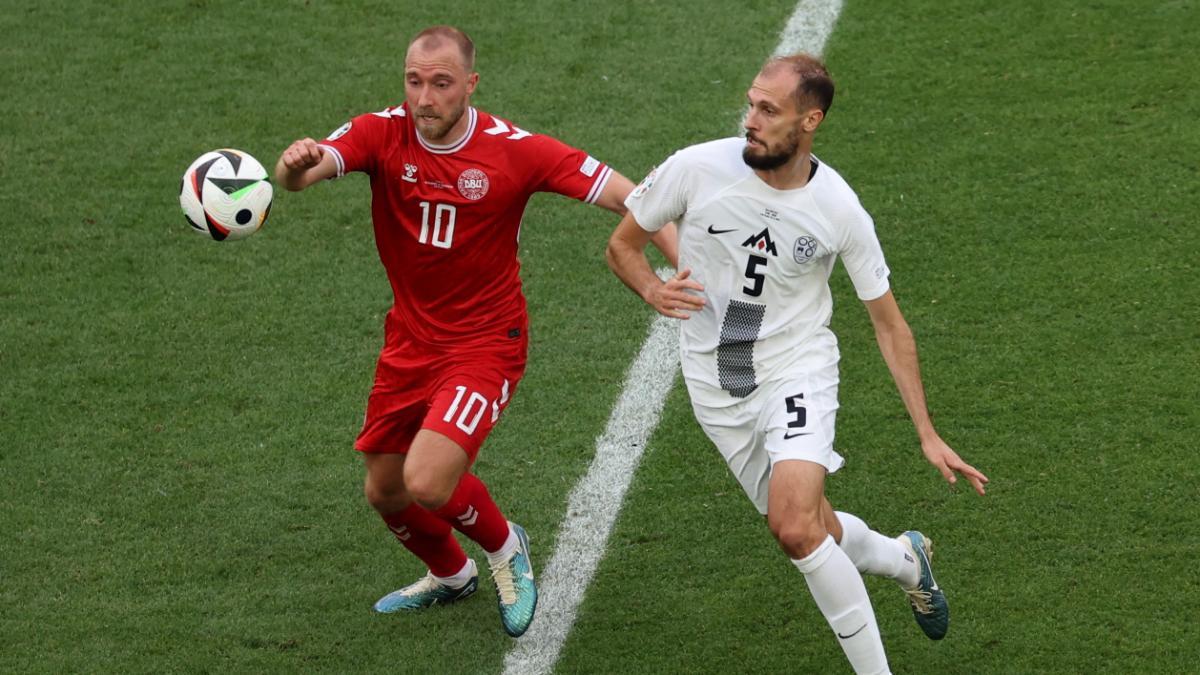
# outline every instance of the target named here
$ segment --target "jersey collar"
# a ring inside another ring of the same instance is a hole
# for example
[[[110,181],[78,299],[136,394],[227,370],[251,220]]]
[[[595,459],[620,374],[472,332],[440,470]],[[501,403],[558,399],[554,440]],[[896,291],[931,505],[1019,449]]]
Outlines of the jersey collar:
[[[466,146],[469,141],[474,134],[477,125],[478,115],[476,109],[472,106],[467,110],[468,120],[468,126],[466,131],[460,139],[454,143],[441,145],[428,142],[424,138],[416,128],[414,120],[414,132],[420,144],[428,151],[435,154],[450,154],[456,152]]]

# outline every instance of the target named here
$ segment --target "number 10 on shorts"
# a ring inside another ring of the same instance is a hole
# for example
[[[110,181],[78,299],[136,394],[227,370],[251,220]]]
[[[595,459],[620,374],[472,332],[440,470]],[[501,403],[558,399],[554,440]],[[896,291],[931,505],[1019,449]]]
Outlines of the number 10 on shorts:
[[[442,420],[448,423],[453,421],[459,429],[468,434],[473,434],[482,416],[487,409],[488,405],[487,399],[477,392],[472,391],[468,394],[466,386],[459,385],[456,388],[457,394]],[[466,402],[458,416],[457,422],[453,419],[459,410],[465,396],[467,396]]]
[[[459,429],[469,435],[474,433],[483,415],[489,407],[489,402],[487,398],[478,392],[468,390],[466,386],[458,385],[456,389],[456,395],[443,418],[443,422],[449,423],[453,421]],[[500,401],[491,403],[492,413],[491,423],[496,423],[502,406],[509,400],[509,384],[506,379],[503,384]]]

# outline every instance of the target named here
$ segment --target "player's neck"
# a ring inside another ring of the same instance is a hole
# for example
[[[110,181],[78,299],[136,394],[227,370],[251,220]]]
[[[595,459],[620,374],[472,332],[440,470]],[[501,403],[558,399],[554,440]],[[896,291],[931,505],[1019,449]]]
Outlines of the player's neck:
[[[788,190],[801,188],[807,185],[813,173],[811,155],[808,149],[799,151],[793,159],[784,165],[775,169],[767,170],[754,169],[755,174],[768,185],[777,190]]]
[[[447,133],[441,143],[445,145],[453,145],[459,142],[467,132],[470,126],[469,120],[470,116],[470,105],[468,104],[460,118],[451,128]]]

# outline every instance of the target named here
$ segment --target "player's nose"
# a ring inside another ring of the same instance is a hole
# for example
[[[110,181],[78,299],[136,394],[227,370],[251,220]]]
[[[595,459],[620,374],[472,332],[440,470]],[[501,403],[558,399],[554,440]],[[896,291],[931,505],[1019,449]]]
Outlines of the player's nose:
[[[752,108],[749,108],[742,126],[746,131],[755,131],[759,128],[757,116],[757,112]]]
[[[418,107],[425,107],[431,105],[431,88],[427,85],[418,86],[416,93],[416,102]]]

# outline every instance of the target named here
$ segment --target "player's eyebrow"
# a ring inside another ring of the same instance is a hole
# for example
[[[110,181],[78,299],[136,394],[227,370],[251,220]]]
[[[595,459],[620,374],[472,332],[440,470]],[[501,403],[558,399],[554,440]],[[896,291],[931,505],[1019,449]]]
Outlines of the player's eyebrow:
[[[439,70],[429,77],[430,80],[451,80],[455,79],[455,74],[447,70]],[[405,78],[414,77],[420,77],[420,71],[416,68],[409,69],[406,69],[404,74]]]

